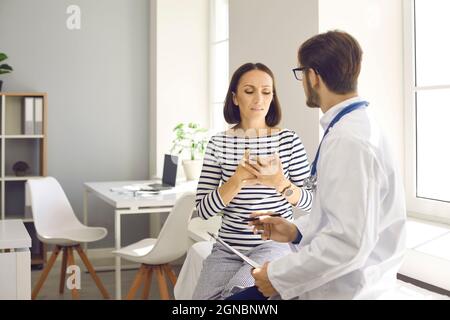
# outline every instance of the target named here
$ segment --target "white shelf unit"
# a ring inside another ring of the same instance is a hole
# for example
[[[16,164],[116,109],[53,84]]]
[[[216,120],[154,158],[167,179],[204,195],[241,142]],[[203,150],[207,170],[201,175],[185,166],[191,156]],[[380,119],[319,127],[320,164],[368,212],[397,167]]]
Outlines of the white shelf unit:
[[[30,208],[26,206],[25,199],[25,184],[28,179],[47,176],[47,94],[34,92],[20,92],[14,93],[4,92],[0,92],[0,165],[1,169],[0,178],[0,220],[6,220],[19,219],[23,221],[31,235],[33,242],[33,246],[31,252],[31,263],[42,265],[46,261],[45,252],[45,247],[36,237]],[[42,126],[42,134],[23,134],[23,106],[25,97],[42,98],[43,103]],[[30,167],[25,176],[17,176],[11,167],[18,161],[25,161]]]

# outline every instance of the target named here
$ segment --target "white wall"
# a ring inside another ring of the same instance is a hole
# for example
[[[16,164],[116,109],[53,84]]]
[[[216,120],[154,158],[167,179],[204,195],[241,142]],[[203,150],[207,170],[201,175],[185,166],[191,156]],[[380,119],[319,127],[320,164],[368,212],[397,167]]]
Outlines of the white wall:
[[[230,77],[239,66],[248,62],[261,62],[267,65],[275,74],[277,89],[283,112],[282,126],[296,131],[303,141],[311,162],[316,151],[319,140],[319,115],[318,110],[312,110],[306,106],[302,85],[294,77],[291,69],[297,67],[297,50],[301,43],[318,32],[318,2],[313,0],[302,1],[294,0],[277,1],[273,0],[230,0]]]
[[[0,0],[0,51],[8,53],[8,62],[15,71],[3,77],[5,90],[20,92],[48,92],[48,174],[58,179],[67,195],[78,217],[82,218],[83,206],[83,183],[90,181],[139,180],[148,178],[148,85],[148,28],[149,20],[147,0],[124,1],[120,0]],[[91,244],[89,248],[112,247],[114,243],[114,221],[111,206],[93,196],[89,198],[89,225],[107,227],[108,237]],[[128,244],[139,240],[148,235],[148,216],[128,216],[123,222],[123,230],[134,230],[123,233],[122,244]],[[81,30],[69,30],[66,26],[66,21],[69,16],[66,12],[69,5],[78,5],[81,10]]]
[[[370,108],[389,139],[400,170],[404,173],[404,110],[403,87],[403,13],[401,0],[319,0],[319,31],[324,32],[329,30],[338,29],[345,31],[353,35],[360,43],[364,52],[361,75],[359,81],[359,94],[370,102]]]
[[[187,1],[171,0],[152,0],[151,7],[156,9],[151,16],[151,42],[157,46],[150,49],[157,57],[151,57],[150,86],[150,92],[154,94],[150,99],[150,140],[152,144],[150,151],[150,168],[151,174],[162,175],[163,155],[170,150],[174,136],[172,130],[178,122],[197,122],[206,127],[209,127],[208,88],[209,12],[209,0],[191,0]]]

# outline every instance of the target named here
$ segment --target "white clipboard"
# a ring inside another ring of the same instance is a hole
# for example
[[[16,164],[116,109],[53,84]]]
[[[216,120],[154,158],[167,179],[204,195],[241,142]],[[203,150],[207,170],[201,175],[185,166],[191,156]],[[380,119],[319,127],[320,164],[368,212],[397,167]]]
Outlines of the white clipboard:
[[[260,265],[256,262],[243,254],[229,245],[221,239],[214,234],[213,233],[207,232],[211,237],[212,237],[218,242],[237,255],[245,262],[254,268],[261,268],[261,265]]]

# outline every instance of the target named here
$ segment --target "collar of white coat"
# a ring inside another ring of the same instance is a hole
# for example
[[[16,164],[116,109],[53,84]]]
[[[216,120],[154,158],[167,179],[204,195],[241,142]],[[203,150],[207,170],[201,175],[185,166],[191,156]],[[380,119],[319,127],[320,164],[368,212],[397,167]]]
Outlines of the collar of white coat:
[[[323,129],[326,130],[328,126],[337,114],[343,109],[353,103],[357,102],[362,101],[361,97],[357,96],[346,100],[341,102],[338,104],[333,106],[324,114],[323,115],[320,120],[320,123]]]

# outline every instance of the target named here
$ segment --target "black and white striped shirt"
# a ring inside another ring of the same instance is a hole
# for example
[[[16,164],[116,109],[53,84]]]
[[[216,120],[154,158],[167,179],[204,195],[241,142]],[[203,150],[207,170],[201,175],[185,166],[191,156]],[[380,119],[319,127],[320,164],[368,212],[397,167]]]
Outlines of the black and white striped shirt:
[[[227,243],[240,250],[248,250],[264,242],[259,235],[254,235],[246,220],[253,211],[270,211],[281,213],[284,218],[292,221],[292,205],[279,193],[275,189],[261,185],[243,187],[229,204],[225,206],[218,191],[218,187],[229,179],[234,173],[246,150],[249,149],[252,156],[267,156],[278,152],[282,163],[284,174],[290,181],[299,187],[303,187],[303,180],[309,176],[310,168],[306,153],[300,139],[296,133],[290,130],[284,129],[271,135],[256,137],[240,137],[224,132],[214,135],[208,143],[200,179],[197,187],[196,206],[200,217],[207,219],[219,213],[223,212],[222,224],[218,235]],[[296,206],[306,211],[310,211],[313,196],[311,192],[302,188],[301,196]]]

